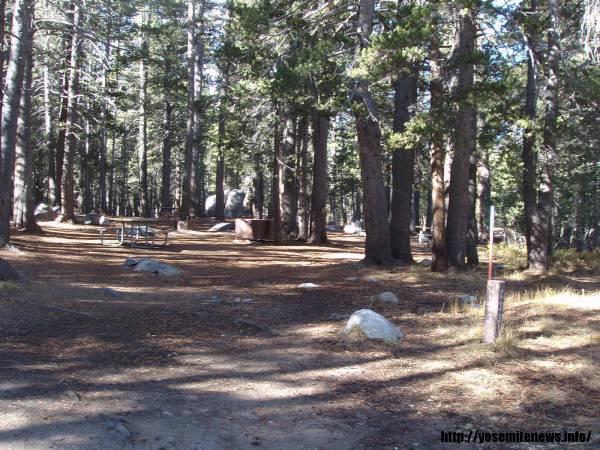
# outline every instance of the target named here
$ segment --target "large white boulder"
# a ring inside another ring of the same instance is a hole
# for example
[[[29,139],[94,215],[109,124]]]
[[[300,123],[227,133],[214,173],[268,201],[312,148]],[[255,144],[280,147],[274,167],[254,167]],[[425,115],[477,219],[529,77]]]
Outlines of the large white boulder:
[[[398,327],[394,325],[383,316],[369,309],[362,309],[355,312],[351,315],[342,332],[347,337],[353,339],[367,338],[367,339],[383,341],[389,343],[396,343],[406,336]]]

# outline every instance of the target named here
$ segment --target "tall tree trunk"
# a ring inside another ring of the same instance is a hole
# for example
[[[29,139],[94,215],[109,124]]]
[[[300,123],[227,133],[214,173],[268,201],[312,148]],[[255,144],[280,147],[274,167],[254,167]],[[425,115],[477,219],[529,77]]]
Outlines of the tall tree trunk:
[[[270,217],[272,220],[273,230],[272,232],[275,243],[281,243],[281,218],[280,197],[279,166],[280,162],[281,138],[282,138],[280,125],[281,119],[281,115],[278,108],[276,115],[275,129],[274,133],[273,152],[272,180],[271,195],[271,204]]]
[[[72,91],[70,83],[72,82],[72,75],[71,66],[74,52],[73,43],[75,32],[74,26],[75,20],[76,3],[75,0],[70,0],[67,8],[67,12],[71,25],[64,42],[65,52],[65,68],[63,74],[61,88],[61,98],[58,123],[58,133],[54,157],[55,167],[55,189],[54,198],[56,206],[60,206],[62,201],[63,170],[65,149],[67,137],[67,125],[69,114],[69,103],[70,99],[69,95]]]
[[[228,62],[223,69],[222,95],[219,106],[218,125],[218,149],[216,171],[216,200],[215,213],[217,220],[221,221],[225,219],[225,205],[226,201],[225,196],[225,148],[227,111],[228,105],[229,75],[230,67]]]
[[[262,165],[261,157],[260,153],[256,152],[253,156],[254,167],[253,186],[254,193],[252,205],[253,209],[253,216],[256,218],[263,218],[264,192],[264,177]]]
[[[115,182],[115,170],[116,162],[115,157],[116,137],[116,133],[113,129],[111,138],[112,142],[111,147],[111,165],[109,181],[108,188],[109,206],[109,210],[111,214],[115,214],[115,208],[116,210],[115,202],[114,188]],[[116,116],[116,110],[115,112],[115,118]]]
[[[223,221],[225,218],[225,186],[224,188],[225,180],[225,159],[224,150],[225,130],[225,110],[224,101],[222,98],[219,113],[218,136],[218,152],[216,164],[215,189],[216,202],[215,207],[215,216],[219,221]]]
[[[284,107],[282,119],[283,125],[283,137],[281,145],[280,181],[280,196],[282,230],[283,236],[294,238],[297,234],[297,204],[295,166],[296,133],[295,129],[296,121],[296,115],[292,105],[286,102]]]
[[[560,49],[559,22],[559,9],[558,0],[548,0],[548,6],[550,22],[547,34],[548,45],[547,64],[546,72],[547,78],[544,95],[544,101],[545,107],[542,144],[540,157],[541,161],[541,167],[538,206],[539,223],[534,225],[532,232],[532,246],[530,258],[530,265],[533,269],[546,271],[549,267],[552,244],[552,215],[554,199],[553,173],[556,162],[557,142],[558,95],[559,85],[559,69],[561,60]]]
[[[171,159],[172,137],[172,127],[171,123],[172,119],[172,111],[173,107],[169,99],[165,97],[163,100],[163,128],[162,157],[162,168],[161,191],[161,207],[172,207],[171,186],[171,176],[172,166]]]
[[[410,226],[412,214],[411,207],[411,201],[414,170],[414,149],[398,148],[393,151],[392,162],[392,192],[390,209],[391,215],[391,248],[392,256],[404,262],[409,263],[413,261],[410,244]],[[404,132],[406,124],[409,120],[417,98],[417,79],[416,74],[417,66],[410,72],[402,72],[398,77],[395,84],[393,131],[397,133]]]
[[[139,64],[139,98],[138,121],[138,155],[140,179],[140,203],[141,215],[145,217],[150,217],[151,213],[151,205],[149,200],[148,183],[147,135],[147,88],[148,80],[146,68],[146,60],[148,49],[148,43],[144,31],[142,31],[142,40],[141,47],[142,55]],[[143,27],[146,22],[142,12],[141,22]]]
[[[299,122],[298,137],[301,140],[300,145],[300,154],[298,160],[299,164],[298,168],[299,172],[298,199],[298,240],[304,241],[308,239],[309,233],[309,222],[310,218],[309,211],[310,206],[309,202],[308,189],[308,121],[306,116],[302,116]]]
[[[431,43],[430,62],[431,79],[430,80],[431,112],[433,127],[431,139],[430,155],[432,179],[432,190],[431,194],[432,212],[432,270],[438,272],[444,272],[448,267],[445,224],[445,192],[444,169],[445,154],[443,129],[440,125],[443,113],[443,85],[441,61],[442,57],[437,39],[435,36]]]
[[[13,178],[17,127],[24,72],[23,58],[27,51],[30,21],[31,4],[29,0],[15,0],[13,7],[13,16],[11,30],[11,41],[2,108],[0,144],[0,248],[10,243],[10,218],[12,210]]]
[[[23,25],[26,30],[23,36],[25,40],[23,54],[24,73],[21,100],[21,109],[18,121],[16,143],[16,153],[14,179],[14,223],[17,228],[32,232],[39,230],[34,214],[34,190],[33,165],[32,158],[33,154],[31,133],[32,95],[32,75],[33,55],[32,51],[33,33],[33,1],[25,7],[31,8],[27,16],[28,23]]]
[[[365,251],[365,260],[366,264],[387,265],[392,263],[390,227],[388,220],[388,204],[382,169],[381,144],[381,133],[376,105],[369,90],[368,82],[363,79],[355,79],[352,95],[357,131],[363,190],[364,217],[366,234]],[[358,63],[362,49],[367,48],[373,27],[374,6],[375,0],[360,0],[357,24],[358,36],[355,54],[355,64]]]
[[[201,214],[203,209],[202,200],[199,196],[198,190],[203,191],[203,164],[204,158],[202,142],[201,113],[200,105],[201,101],[203,60],[204,56],[202,40],[202,29],[204,9],[204,1],[196,2],[188,0],[187,47],[188,80],[187,101],[187,120],[184,161],[182,178],[181,213],[182,218],[190,218],[193,209],[196,215]],[[197,176],[199,171],[202,172],[200,177]],[[199,31],[199,21],[201,26]]]
[[[533,232],[534,224],[537,228],[540,221],[537,208],[536,177],[537,153],[535,149],[535,127],[538,91],[537,82],[537,62],[535,57],[537,49],[537,29],[533,26],[529,26],[526,31],[528,51],[528,60],[527,80],[525,96],[526,100],[524,113],[528,123],[524,131],[522,156],[523,164],[523,194],[525,218],[525,232],[529,267],[533,266],[533,239],[538,239],[538,233],[534,236]],[[535,12],[537,8],[537,0],[531,0],[531,13]]]
[[[472,266],[477,266],[479,263],[477,246],[478,242],[478,234],[476,210],[477,200],[477,167],[478,159],[476,153],[472,152],[470,157],[469,178],[469,196],[470,206],[468,224],[467,244],[466,249],[467,265]]]
[[[79,82],[79,66],[83,49],[83,44],[81,35],[82,13],[82,8],[76,1],[74,4],[72,29],[71,58],[69,65],[69,76],[67,98],[68,96],[67,109],[68,113],[65,125],[64,155],[62,168],[61,199],[61,220],[64,222],[74,222],[75,216],[74,205],[75,207],[74,188],[74,167],[77,143],[77,136],[75,129],[78,113],[77,108],[78,104]]]
[[[181,218],[186,219],[190,217],[192,205],[192,185],[193,169],[194,147],[195,91],[195,72],[196,68],[195,59],[195,51],[196,17],[194,1],[188,0],[187,35],[187,57],[188,73],[187,96],[187,119],[185,145],[182,180],[181,211],[180,210]]]
[[[448,206],[447,229],[448,254],[450,262],[455,267],[464,268],[467,245],[468,223],[470,211],[469,180],[470,156],[474,150],[476,138],[476,116],[474,107],[470,105],[467,97],[473,85],[474,77],[474,67],[473,63],[461,61],[474,53],[476,44],[475,9],[466,9],[460,12],[456,36],[455,58],[460,64],[457,71],[454,94],[458,101],[458,107],[455,114],[454,133],[452,142],[454,151],[451,169]]]
[[[98,168],[99,184],[98,184],[100,200],[100,211],[104,213],[108,212],[106,182],[106,160],[108,143],[107,132],[108,106],[107,98],[108,96],[107,84],[108,72],[108,63],[110,55],[110,31],[107,31],[105,45],[104,60],[102,64],[102,80],[101,85],[102,99],[100,125],[100,140],[98,164]],[[107,6],[110,8],[110,1]]]
[[[311,208],[311,229],[309,242],[316,244],[322,244],[327,243],[326,222],[327,182],[327,144],[330,121],[329,117],[314,111],[313,114],[313,150],[314,154],[313,169],[313,178]]]

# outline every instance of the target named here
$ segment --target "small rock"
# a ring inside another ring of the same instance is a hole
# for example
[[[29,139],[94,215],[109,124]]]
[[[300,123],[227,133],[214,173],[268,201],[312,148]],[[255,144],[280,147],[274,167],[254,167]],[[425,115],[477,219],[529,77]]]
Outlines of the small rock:
[[[391,292],[387,291],[388,292],[383,292],[377,295],[377,300],[378,300],[385,303],[397,304],[400,302],[399,301],[396,295]]]
[[[344,320],[349,318],[350,317],[348,314],[332,313],[328,316],[328,320],[334,321],[332,320]]]
[[[359,279],[356,277],[346,277],[345,280],[348,281],[356,281]]]
[[[299,285],[298,284],[298,288],[306,288],[308,289],[321,287],[317,284],[311,283],[303,283]]]
[[[379,280],[376,278],[372,276],[370,276],[366,278],[366,281],[369,283],[376,284],[374,283],[379,283]]]
[[[141,261],[138,259],[130,258],[126,258],[123,267],[128,268],[128,267],[132,267],[138,264]]]
[[[375,340],[379,340],[390,343],[396,343],[406,336],[399,328],[391,323],[383,316],[369,309],[361,309],[351,315],[342,332],[344,335],[353,340],[370,339]]]
[[[166,411],[162,411],[162,414],[166,416],[173,416],[174,414],[170,412],[165,410]]]
[[[103,226],[107,226],[110,225],[110,221],[106,216],[102,215],[99,219],[99,225]]]
[[[177,441],[176,437],[172,436],[168,436],[165,440],[166,442],[171,444],[175,444]]]
[[[9,281],[20,282],[24,281],[24,277],[11,266],[6,260],[0,259],[0,281]]]
[[[427,267],[431,266],[432,262],[432,260],[428,258],[424,258],[417,262],[418,265],[423,267]]]
[[[254,300],[250,298],[245,298],[247,299],[242,299],[241,301],[242,303],[246,303],[253,302]]]
[[[114,429],[122,434],[127,437],[131,437],[132,433],[131,431],[124,423],[120,422],[116,422]]]
[[[235,226],[233,222],[222,222],[224,223],[219,223],[215,225],[208,230],[210,232],[222,232],[229,231],[233,230]]]
[[[105,294],[109,295],[111,297],[116,298],[120,298],[121,296],[122,295],[118,292],[112,289],[112,288],[105,287],[100,290]]]
[[[189,395],[185,395],[184,398],[189,401],[195,401],[199,400],[200,397],[198,395],[192,394],[187,394]]]

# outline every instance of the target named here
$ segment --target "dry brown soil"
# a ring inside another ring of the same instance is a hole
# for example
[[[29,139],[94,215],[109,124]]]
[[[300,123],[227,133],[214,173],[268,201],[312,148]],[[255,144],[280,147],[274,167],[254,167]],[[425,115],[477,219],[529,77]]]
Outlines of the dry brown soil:
[[[297,243],[280,246],[234,242],[232,233],[173,233],[170,245],[162,249],[110,248],[99,244],[97,227],[45,223],[43,235],[15,235],[16,250],[0,254],[31,280],[26,286],[4,284],[0,289],[0,449],[228,449],[469,448],[440,442],[441,430],[532,431],[592,430],[592,442],[576,448],[600,448],[600,376],[598,372],[600,310],[519,304],[508,308],[505,316],[520,333],[516,351],[510,356],[480,344],[480,313],[448,310],[455,294],[484,292],[484,269],[466,274],[436,275],[421,267],[399,267],[384,270],[361,267],[362,245],[361,238],[332,234],[332,245],[320,247]],[[396,293],[400,305],[375,304],[371,307],[399,325],[407,337],[396,347],[368,344],[350,344],[339,338],[344,319],[330,320],[331,313],[346,314],[371,305],[374,295],[385,290]],[[124,258],[145,256],[165,261],[184,271],[182,278],[170,279],[123,269]],[[598,276],[509,281],[507,291],[533,289],[545,282],[598,291]],[[275,334],[239,325],[237,319],[250,320],[272,330]],[[540,328],[541,319],[552,319],[551,335]],[[304,281],[321,286],[310,290],[296,287]],[[539,448],[495,444],[486,448]],[[426,250],[415,246],[416,260],[426,256]],[[209,224],[200,222],[195,228],[205,230]],[[565,448],[563,443],[540,448]],[[101,290],[110,287],[117,295]]]

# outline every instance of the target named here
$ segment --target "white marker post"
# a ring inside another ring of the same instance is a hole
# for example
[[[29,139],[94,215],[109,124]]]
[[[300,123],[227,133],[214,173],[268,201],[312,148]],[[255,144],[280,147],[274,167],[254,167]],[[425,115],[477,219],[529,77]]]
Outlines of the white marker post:
[[[494,221],[495,211],[494,206],[491,206],[490,211],[489,236],[489,252],[488,275],[486,298],[484,318],[483,343],[493,343],[497,338],[501,331],[503,310],[504,288],[504,281],[497,280],[493,280],[493,253],[494,231]]]

